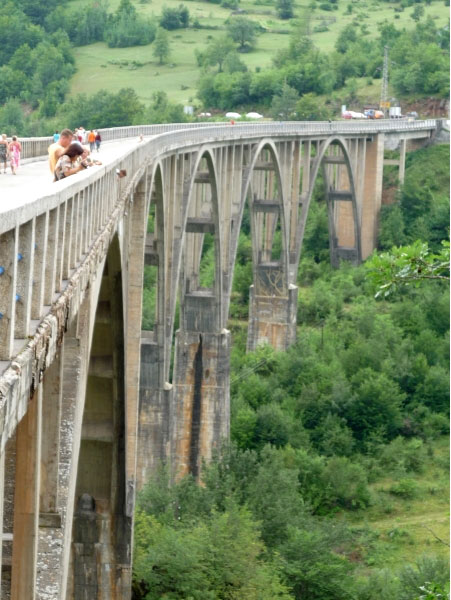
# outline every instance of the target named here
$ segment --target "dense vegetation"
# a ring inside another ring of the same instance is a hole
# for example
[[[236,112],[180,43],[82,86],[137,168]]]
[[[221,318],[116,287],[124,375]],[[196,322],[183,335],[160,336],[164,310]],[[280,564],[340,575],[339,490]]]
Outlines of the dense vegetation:
[[[412,7],[418,9],[412,22],[413,28],[397,27],[387,20],[378,21],[377,34],[371,36],[360,12],[341,29],[332,50],[320,50],[313,41],[313,14],[318,11],[335,11],[339,2],[313,3],[299,11],[292,0],[275,0],[270,4],[281,23],[288,21],[291,25],[281,50],[272,54],[272,67],[264,69],[257,65],[251,70],[244,59],[254,53],[260,39],[268,30],[246,10],[230,15],[216,35],[210,37],[209,45],[195,52],[198,69],[197,99],[203,107],[215,110],[256,108],[278,119],[326,119],[337,113],[340,103],[354,101],[358,81],[365,79],[370,84],[381,77],[384,45],[390,47],[390,81],[394,93],[403,97],[410,95],[446,98],[449,92],[449,29],[425,14],[421,2]],[[63,105],[76,69],[73,47],[104,41],[110,48],[151,47],[132,61],[108,61],[125,70],[140,70],[150,63],[153,56],[159,67],[172,61],[173,30],[199,31],[208,26],[195,19],[186,5],[163,6],[160,14],[147,16],[133,0],[120,0],[112,11],[106,2],[66,0],[61,3],[49,2],[44,5],[36,0],[7,0],[0,8],[0,23],[4,32],[0,52],[0,128],[23,135],[48,134],[56,128],[80,126],[78,105],[102,103],[102,111],[89,111],[82,120],[85,127],[101,127],[148,122],[149,110],[144,107],[134,89],[109,92],[100,89],[94,96],[79,95],[71,98],[72,111]],[[115,108],[125,96],[132,100],[125,116]],[[162,119],[170,120],[175,108],[171,105]],[[413,3],[402,0],[399,7],[400,12]],[[223,6],[236,7],[237,3],[224,0]],[[263,0],[255,0],[256,15]],[[349,4],[349,16],[353,14],[353,5]]]
[[[345,264],[333,271],[328,263],[326,208],[317,189],[318,202],[311,209],[299,273],[298,342],[284,354],[265,346],[254,353],[244,354],[245,323],[236,318],[230,323],[234,333],[231,386],[232,402],[231,441],[204,471],[202,488],[188,476],[172,487],[164,467],[141,493],[136,520],[135,598],[219,598],[254,599],[290,598],[316,600],[408,600],[445,598],[449,573],[446,550],[435,520],[429,524],[434,547],[421,545],[416,554],[412,530],[392,525],[387,533],[364,524],[370,514],[375,521],[394,513],[401,519],[434,499],[444,518],[447,504],[447,462],[439,450],[449,429],[449,370],[448,366],[449,292],[447,284],[434,282],[397,289],[386,300],[376,300],[368,272],[373,263],[356,268]],[[408,156],[405,183],[395,204],[385,208],[380,234],[381,248],[397,241],[408,244],[420,235],[433,247],[448,236],[449,186],[449,145],[414,152]],[[245,316],[251,275],[249,233],[245,218],[237,259],[231,314]],[[149,271],[146,286],[154,285]],[[402,560],[395,558],[403,547]]]

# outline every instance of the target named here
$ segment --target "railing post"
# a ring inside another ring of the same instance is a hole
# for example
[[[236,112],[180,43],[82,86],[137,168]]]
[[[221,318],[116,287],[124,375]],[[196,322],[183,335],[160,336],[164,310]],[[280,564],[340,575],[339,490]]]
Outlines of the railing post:
[[[17,273],[18,228],[15,228],[0,236],[0,255],[2,264],[0,266],[0,360],[8,360],[12,357],[15,325],[15,305]]]
[[[29,331],[32,298],[33,282],[34,260],[35,218],[19,227],[19,234],[17,260],[16,309],[16,318],[14,332],[15,337],[20,339],[27,338]]]

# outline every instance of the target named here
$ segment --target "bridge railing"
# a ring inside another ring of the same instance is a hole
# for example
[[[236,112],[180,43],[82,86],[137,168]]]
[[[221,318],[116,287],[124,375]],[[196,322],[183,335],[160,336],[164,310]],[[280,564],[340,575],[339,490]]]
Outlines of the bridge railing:
[[[237,128],[244,133],[255,133],[276,135],[282,133],[305,135],[314,134],[361,132],[376,133],[426,129],[436,128],[437,122],[434,118],[429,120],[412,122],[400,120],[364,121],[302,122],[297,121],[289,122],[235,123],[233,126],[229,123],[220,124],[216,123],[179,123],[118,127],[99,130],[103,141],[107,142],[115,140],[142,136],[147,137],[169,132],[174,132],[182,130],[191,132],[196,129],[203,129],[208,128],[230,132],[231,127]],[[54,139],[50,137],[41,137],[37,138],[21,138],[22,158],[46,156],[48,147]]]

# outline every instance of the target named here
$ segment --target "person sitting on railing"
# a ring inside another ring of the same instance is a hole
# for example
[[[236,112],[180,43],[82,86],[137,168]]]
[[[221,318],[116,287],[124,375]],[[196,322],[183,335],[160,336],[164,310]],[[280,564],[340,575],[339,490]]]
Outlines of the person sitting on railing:
[[[85,159],[78,163],[77,162],[79,157],[83,155],[85,151],[79,142],[75,144],[70,144],[66,151],[61,155],[56,164],[54,170],[55,182],[63,179],[71,175],[73,175],[89,167]]]
[[[49,159],[49,167],[53,175],[54,173],[57,162],[60,157],[67,149],[71,143],[74,137],[72,131],[69,129],[63,129],[60,134],[59,140],[48,147]]]

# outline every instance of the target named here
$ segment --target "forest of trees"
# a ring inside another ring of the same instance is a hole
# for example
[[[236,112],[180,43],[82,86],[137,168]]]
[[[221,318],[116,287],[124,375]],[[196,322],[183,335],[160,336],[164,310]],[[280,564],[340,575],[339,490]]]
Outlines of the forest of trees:
[[[335,90],[341,89],[352,79],[358,77],[380,78],[384,45],[389,45],[393,64],[391,72],[392,84],[396,93],[400,95],[411,93],[435,95],[439,97],[447,97],[449,93],[449,37],[443,30],[437,27],[431,18],[424,22],[417,24],[413,32],[401,31],[392,24],[386,23],[380,26],[379,37],[375,40],[369,39],[357,24],[349,25],[343,29],[337,41],[335,52],[328,54],[319,51],[305,32],[305,25],[301,24],[292,34],[287,48],[279,51],[273,61],[275,67],[255,73],[238,69],[224,69],[224,73],[206,69],[199,82],[198,94],[204,106],[224,109],[231,106],[254,105],[269,107],[276,98],[281,98],[280,104],[285,104],[288,94],[296,94],[300,97],[313,93],[319,110],[312,112],[310,118],[324,118],[324,103],[317,96],[330,95]],[[305,118],[301,104],[299,116],[294,109],[291,118]],[[280,115],[274,112],[275,119]]]
[[[445,599],[449,573],[448,560],[431,552],[397,568],[374,566],[374,553],[380,552],[377,533],[369,528],[353,526],[345,516],[371,509],[390,512],[390,498],[428,498],[415,480],[433,461],[446,479],[447,465],[434,458],[434,447],[449,431],[449,282],[426,280],[420,285],[395,286],[387,297],[375,298],[374,272],[378,268],[377,255],[358,268],[345,263],[336,271],[329,266],[326,206],[319,183],[308,220],[299,275],[298,342],[286,352],[278,353],[267,346],[245,355],[245,343],[248,290],[252,280],[250,226],[245,214],[235,268],[231,310],[233,336],[231,388],[232,402],[231,441],[204,470],[202,487],[189,476],[171,486],[164,466],[141,493],[136,518],[135,543],[135,598],[214,599],[391,600]],[[396,202],[384,208],[379,239],[381,249],[390,249],[393,244],[414,244],[420,237],[434,254],[448,237],[449,191],[449,145],[423,149],[408,155],[405,183]],[[148,266],[144,311],[154,311],[155,280]],[[394,481],[388,491],[374,492],[371,484],[392,475]],[[203,278],[210,278],[213,250],[203,263]],[[441,271],[449,277],[449,267]]]

